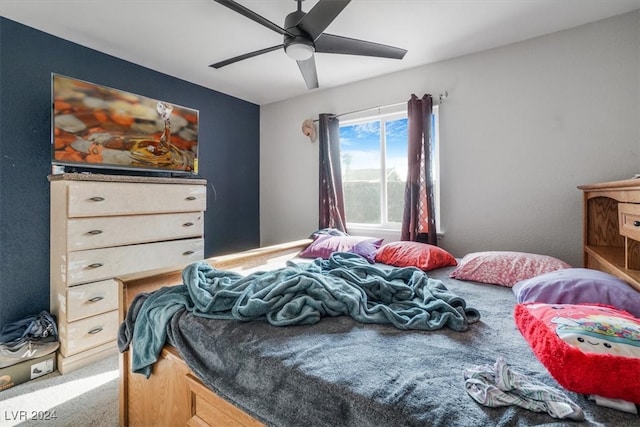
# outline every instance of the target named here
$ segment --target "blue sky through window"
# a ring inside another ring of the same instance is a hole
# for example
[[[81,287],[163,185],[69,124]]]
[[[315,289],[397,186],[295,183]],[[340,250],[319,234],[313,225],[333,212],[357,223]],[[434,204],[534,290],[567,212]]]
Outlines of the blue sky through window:
[[[348,167],[353,170],[366,169],[380,169],[380,136],[381,126],[379,121],[368,122],[341,126],[340,131],[340,139],[343,168]],[[386,165],[387,169],[394,168],[402,180],[406,179],[407,163],[407,118],[386,121],[386,148],[387,154]]]

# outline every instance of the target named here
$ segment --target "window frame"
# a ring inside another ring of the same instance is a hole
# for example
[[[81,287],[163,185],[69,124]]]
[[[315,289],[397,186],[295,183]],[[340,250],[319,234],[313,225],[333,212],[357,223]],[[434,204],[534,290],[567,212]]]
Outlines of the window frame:
[[[372,115],[371,111],[355,114],[350,114],[348,119],[340,120],[339,127],[376,122],[380,122],[380,167],[381,191],[379,205],[381,222],[377,224],[350,222],[347,217],[346,226],[348,230],[373,230],[397,232],[401,230],[402,222],[388,222],[387,189],[386,162],[386,122],[409,117],[405,103],[394,108],[379,109]],[[440,229],[440,176],[439,153],[439,114],[438,105],[433,105],[432,146],[432,170],[434,186],[435,212],[438,229]],[[344,174],[342,178],[344,184]]]

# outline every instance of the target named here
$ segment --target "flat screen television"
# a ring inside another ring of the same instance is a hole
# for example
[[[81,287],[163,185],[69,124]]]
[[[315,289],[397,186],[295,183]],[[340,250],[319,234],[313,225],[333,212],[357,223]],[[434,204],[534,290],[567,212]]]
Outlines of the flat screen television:
[[[94,168],[162,172],[191,175],[198,173],[198,129],[199,111],[189,108],[53,73],[52,80],[52,165],[73,167],[81,170]]]

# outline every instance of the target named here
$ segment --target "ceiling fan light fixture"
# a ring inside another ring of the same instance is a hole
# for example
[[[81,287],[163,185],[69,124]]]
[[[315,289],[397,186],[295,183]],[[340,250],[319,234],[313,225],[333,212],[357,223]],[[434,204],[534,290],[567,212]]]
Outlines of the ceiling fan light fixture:
[[[301,61],[309,59],[314,53],[314,49],[312,45],[302,42],[292,42],[285,47],[285,51],[288,57],[297,61]]]

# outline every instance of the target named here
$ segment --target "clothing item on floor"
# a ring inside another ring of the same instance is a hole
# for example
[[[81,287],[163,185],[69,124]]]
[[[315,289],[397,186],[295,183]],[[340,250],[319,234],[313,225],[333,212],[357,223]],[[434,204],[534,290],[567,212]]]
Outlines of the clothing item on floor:
[[[43,311],[37,315],[29,316],[14,322],[6,324],[0,331],[0,369],[26,360],[41,357],[53,352],[59,347],[58,334],[55,318],[48,311]]]

